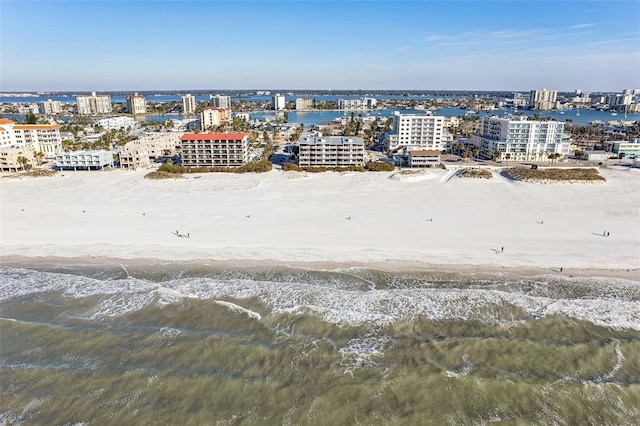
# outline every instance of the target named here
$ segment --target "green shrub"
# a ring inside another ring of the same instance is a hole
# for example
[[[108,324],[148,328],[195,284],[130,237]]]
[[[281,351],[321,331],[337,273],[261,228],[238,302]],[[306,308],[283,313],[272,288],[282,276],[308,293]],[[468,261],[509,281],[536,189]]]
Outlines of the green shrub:
[[[374,162],[370,161],[365,164],[365,169],[369,171],[393,171],[396,167],[392,164],[381,162]]]
[[[182,175],[178,173],[174,173],[163,171],[154,171],[149,173],[144,176],[145,179],[179,179],[183,177]]]
[[[181,174],[185,172],[185,168],[184,167],[179,165],[175,165],[169,162],[165,163],[164,163],[160,166],[159,171],[168,173]]]
[[[285,171],[295,171],[299,172],[303,169],[299,166],[295,164],[287,162],[286,162],[282,164],[282,170]]]

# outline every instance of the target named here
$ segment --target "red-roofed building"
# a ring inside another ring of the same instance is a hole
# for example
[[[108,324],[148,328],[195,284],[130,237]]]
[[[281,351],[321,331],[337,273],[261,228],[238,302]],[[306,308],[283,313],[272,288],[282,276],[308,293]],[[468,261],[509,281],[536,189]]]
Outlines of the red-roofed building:
[[[184,167],[239,167],[245,164],[249,161],[249,149],[248,134],[242,133],[189,133],[183,135],[177,150]]]

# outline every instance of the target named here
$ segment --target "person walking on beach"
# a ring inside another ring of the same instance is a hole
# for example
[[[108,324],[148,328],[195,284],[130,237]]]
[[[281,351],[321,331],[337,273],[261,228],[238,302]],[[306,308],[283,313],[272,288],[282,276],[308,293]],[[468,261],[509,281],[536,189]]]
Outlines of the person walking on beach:
[[[563,268],[561,266],[560,271],[561,272],[563,272]]]
[[[505,252],[504,251],[504,247],[501,247],[501,253]]]

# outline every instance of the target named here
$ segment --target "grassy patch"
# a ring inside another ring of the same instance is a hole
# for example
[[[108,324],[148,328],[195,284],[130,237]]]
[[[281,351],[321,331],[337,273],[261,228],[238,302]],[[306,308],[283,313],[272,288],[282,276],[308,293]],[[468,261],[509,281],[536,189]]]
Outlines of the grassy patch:
[[[490,179],[493,177],[491,172],[489,170],[483,169],[469,168],[465,169],[458,175],[459,177],[472,178]]]
[[[154,171],[149,173],[144,176],[145,179],[178,179],[183,178],[182,174],[163,171]]]
[[[562,168],[534,169],[523,167],[515,167],[506,169],[501,173],[511,179],[520,181],[531,182],[549,181],[556,182],[603,182],[607,180],[599,174],[598,170],[591,168]]]

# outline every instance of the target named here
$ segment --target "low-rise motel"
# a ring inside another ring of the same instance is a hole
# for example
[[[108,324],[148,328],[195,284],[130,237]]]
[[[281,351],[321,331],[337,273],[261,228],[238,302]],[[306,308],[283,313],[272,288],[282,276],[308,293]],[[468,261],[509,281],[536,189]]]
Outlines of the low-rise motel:
[[[176,148],[184,167],[240,167],[249,162],[249,149],[248,134],[242,133],[189,133],[182,136],[179,144]]]

